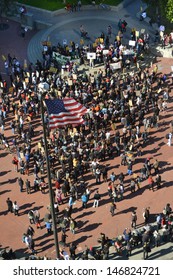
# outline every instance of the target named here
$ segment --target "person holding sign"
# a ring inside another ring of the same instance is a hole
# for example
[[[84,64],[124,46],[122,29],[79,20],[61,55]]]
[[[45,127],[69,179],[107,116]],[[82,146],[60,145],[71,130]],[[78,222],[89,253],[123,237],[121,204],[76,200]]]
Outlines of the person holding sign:
[[[146,12],[144,11],[143,11],[140,16],[140,21],[143,21],[147,16]]]

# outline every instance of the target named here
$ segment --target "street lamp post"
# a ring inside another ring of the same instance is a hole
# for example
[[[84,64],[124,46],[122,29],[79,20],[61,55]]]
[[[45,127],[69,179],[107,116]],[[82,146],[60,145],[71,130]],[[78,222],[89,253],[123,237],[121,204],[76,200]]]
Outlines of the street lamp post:
[[[60,257],[59,245],[58,240],[57,228],[56,223],[56,219],[54,207],[54,200],[52,188],[51,176],[50,169],[50,165],[48,155],[47,137],[46,136],[46,129],[44,121],[44,109],[43,100],[44,92],[42,92],[41,97],[41,115],[43,128],[44,146],[45,153],[46,159],[47,171],[48,185],[49,189],[50,203],[52,219],[53,227],[54,238],[55,244],[56,254],[56,258],[59,259]]]

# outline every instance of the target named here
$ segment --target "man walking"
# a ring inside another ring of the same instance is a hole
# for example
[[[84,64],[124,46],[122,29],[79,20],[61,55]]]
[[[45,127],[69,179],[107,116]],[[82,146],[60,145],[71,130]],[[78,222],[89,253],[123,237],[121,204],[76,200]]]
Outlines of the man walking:
[[[100,169],[98,168],[96,168],[95,174],[96,180],[96,184],[99,184],[100,183],[101,173]]]
[[[88,197],[85,192],[81,197],[82,202],[82,206],[83,208],[87,208]]]
[[[156,159],[153,164],[154,171],[154,175],[157,175],[159,171],[159,163],[157,159]]]
[[[11,198],[7,198],[6,202],[8,207],[8,209],[7,210],[9,214],[9,212],[13,213],[13,204],[11,200],[9,199]]]
[[[20,176],[18,179],[18,183],[20,188],[20,192],[24,191],[23,190],[24,181],[23,180]]]
[[[114,216],[115,212],[114,214],[116,208],[116,204],[113,202],[111,202],[110,209],[111,216]]]
[[[172,140],[172,133],[169,133],[168,136],[168,140],[167,145],[170,146],[171,146]]]
[[[132,228],[136,228],[136,224],[137,218],[136,211],[133,211],[131,215],[131,226]]]
[[[148,253],[151,252],[150,243],[150,233],[151,232],[148,231],[144,232],[144,233],[142,237],[143,249],[143,258],[144,260],[148,258]]]
[[[161,176],[162,175],[158,174],[157,173],[155,181],[156,183],[157,189],[160,189],[161,187]]]
[[[99,193],[99,191],[96,191],[95,195],[94,196],[94,200],[93,207],[98,207],[99,203],[99,201],[101,197]]]
[[[153,190],[154,192],[154,181],[151,175],[150,175],[148,179],[149,189],[149,190]]]
[[[31,194],[31,185],[29,180],[27,179],[25,183],[26,189],[27,194]]]
[[[17,201],[14,201],[13,204],[13,212],[16,217],[16,215],[19,216],[19,212],[18,214],[19,210],[19,204],[18,206]]]

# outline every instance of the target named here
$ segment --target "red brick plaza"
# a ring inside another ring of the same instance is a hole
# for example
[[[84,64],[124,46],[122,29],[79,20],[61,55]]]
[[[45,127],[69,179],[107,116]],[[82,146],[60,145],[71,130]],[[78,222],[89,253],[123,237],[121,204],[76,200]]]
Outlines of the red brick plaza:
[[[99,234],[103,232],[110,238],[114,238],[119,235],[121,235],[126,227],[130,227],[131,213],[135,209],[138,217],[137,225],[142,224],[143,220],[142,214],[145,207],[150,207],[151,216],[153,221],[155,218],[155,214],[160,213],[168,201],[173,207],[172,174],[173,153],[172,152],[173,146],[167,146],[167,140],[165,136],[169,131],[169,125],[173,115],[172,111],[173,105],[173,86],[170,85],[172,59],[158,57],[157,62],[159,72],[165,73],[169,79],[168,84],[171,90],[167,111],[160,113],[159,128],[151,128],[149,135],[150,144],[145,147],[141,157],[136,158],[133,171],[138,175],[146,158],[150,157],[152,163],[156,158],[160,162],[162,181],[162,189],[153,192],[148,190],[147,180],[142,182],[141,189],[131,194],[129,185],[131,176],[126,175],[125,180],[125,190],[124,199],[117,203],[116,215],[111,217],[109,210],[109,198],[107,192],[107,187],[108,183],[102,183],[96,186],[94,178],[88,181],[88,186],[91,186],[91,197],[89,201],[87,209],[82,209],[82,203],[80,199],[75,203],[73,217],[78,221],[78,228],[74,236],[68,229],[67,234],[67,243],[74,241],[77,245],[77,253],[85,249],[85,245],[90,246],[96,245]],[[30,209],[39,208],[42,220],[47,210],[49,203],[49,195],[47,190],[44,195],[39,191],[35,193],[28,194],[25,192],[20,192],[17,180],[19,174],[13,170],[12,159],[12,155],[5,150],[0,150],[0,193],[1,197],[0,210],[0,217],[1,233],[0,244],[1,248],[5,248],[9,247],[22,253],[28,253],[26,245],[22,243],[22,235],[27,229],[29,222],[27,214]],[[0,54],[6,55],[10,53],[23,61],[27,56],[26,50],[28,42],[35,32],[29,31],[25,39],[18,36],[18,24],[13,22],[9,22],[9,29],[2,33],[3,35],[0,46]],[[37,230],[34,224],[35,233],[34,238],[38,255],[47,255],[48,257],[55,258],[55,248],[53,235],[48,236],[45,228]],[[127,167],[120,165],[121,160],[119,156],[113,159],[105,162],[110,167],[108,178],[113,170],[117,176],[121,172],[127,175]],[[20,207],[19,216],[15,216],[11,213],[7,214],[7,209],[6,200],[9,196],[12,201],[17,201]],[[102,197],[98,208],[93,208],[93,195],[98,188]],[[12,118],[12,112],[8,116],[7,126],[4,133],[7,137],[11,138],[10,122]],[[35,146],[42,134],[42,128],[40,124],[36,130],[38,132],[34,140]],[[28,178],[33,184],[34,177],[32,173]],[[60,206],[60,212],[66,207],[66,202]],[[0,71],[4,72],[3,67],[3,63],[1,60]],[[42,123],[38,118],[32,122]],[[28,176],[23,175],[24,182]],[[85,175],[86,180],[91,173]],[[7,78],[4,74],[2,78]],[[45,222],[42,221],[42,227]],[[60,239],[61,233],[58,234]]]

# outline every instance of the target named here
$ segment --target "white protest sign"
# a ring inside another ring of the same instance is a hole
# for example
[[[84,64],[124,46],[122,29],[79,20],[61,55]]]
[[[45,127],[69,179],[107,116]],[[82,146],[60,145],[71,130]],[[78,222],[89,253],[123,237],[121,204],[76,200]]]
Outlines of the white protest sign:
[[[107,55],[109,52],[109,50],[105,50],[107,49],[103,50],[103,55]]]
[[[87,59],[96,59],[96,53],[89,53],[88,51],[87,55]]]
[[[46,46],[43,47],[44,52],[47,52],[48,51],[48,47]]]
[[[135,46],[136,42],[137,41],[129,40],[129,46]]]
[[[67,45],[67,40],[65,38],[63,41],[63,45]]]

